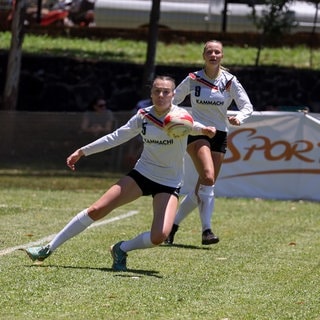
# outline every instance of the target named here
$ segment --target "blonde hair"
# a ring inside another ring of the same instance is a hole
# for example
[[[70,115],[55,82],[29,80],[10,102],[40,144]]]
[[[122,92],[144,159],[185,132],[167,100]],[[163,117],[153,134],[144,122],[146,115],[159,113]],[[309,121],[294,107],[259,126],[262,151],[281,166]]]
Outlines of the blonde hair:
[[[215,43],[220,44],[222,49],[222,54],[223,52],[223,43],[221,41],[217,40],[211,40],[207,41],[204,45],[203,50],[203,54],[205,54],[207,47],[209,43]],[[220,69],[228,71],[228,69],[220,64]]]
[[[204,54],[206,50],[209,43],[216,43],[220,44],[222,48],[222,53],[223,51],[223,45],[221,41],[215,40],[210,40],[208,41],[204,44],[203,53]]]

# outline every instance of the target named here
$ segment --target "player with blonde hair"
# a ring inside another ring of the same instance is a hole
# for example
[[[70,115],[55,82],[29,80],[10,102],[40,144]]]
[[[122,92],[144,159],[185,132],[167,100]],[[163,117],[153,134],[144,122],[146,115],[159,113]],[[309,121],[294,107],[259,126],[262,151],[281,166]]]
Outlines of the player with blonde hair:
[[[66,241],[82,232],[94,222],[104,217],[120,206],[131,202],[142,196],[153,195],[153,219],[150,231],[143,232],[131,240],[121,241],[111,247],[111,253],[113,260],[112,268],[116,271],[127,271],[126,261],[128,252],[133,250],[150,248],[160,244],[167,238],[171,229],[178,205],[178,199],[183,173],[183,160],[187,144],[187,137],[176,139],[170,138],[162,126],[163,120],[170,111],[176,111],[181,109],[171,103],[174,95],[175,83],[171,77],[159,76],[154,79],[151,91],[152,105],[139,111],[123,126],[111,133],[73,152],[67,159],[67,164],[71,170],[75,170],[75,164],[84,156],[88,156],[117,146],[140,134],[144,145],[143,152],[132,170],[113,185],[95,202],[87,208],[78,213],[54,238],[49,244],[41,247],[31,247],[24,250],[33,261],[42,261],[49,257],[54,251]],[[191,134],[203,134],[213,138],[215,132],[215,127],[206,127],[195,121]]]
[[[194,119],[208,126],[215,126],[217,130],[216,134],[212,139],[205,136],[189,136],[187,150],[198,173],[198,182],[181,202],[172,230],[169,236],[165,242],[172,245],[176,233],[182,220],[198,206],[202,227],[202,244],[207,245],[213,244],[219,242],[219,237],[212,232],[211,225],[211,221],[214,208],[214,189],[224,158],[226,151],[228,126],[229,124],[238,126],[247,118],[252,114],[253,107],[246,92],[236,77],[225,69],[221,64],[223,57],[223,44],[219,41],[211,40],[205,43],[202,55],[204,60],[204,68],[198,71],[189,74],[178,86],[175,92],[174,103],[179,104],[184,101],[186,96],[190,94],[190,98],[192,109],[192,114]],[[227,111],[233,100],[234,100],[240,112],[235,116],[227,117]]]

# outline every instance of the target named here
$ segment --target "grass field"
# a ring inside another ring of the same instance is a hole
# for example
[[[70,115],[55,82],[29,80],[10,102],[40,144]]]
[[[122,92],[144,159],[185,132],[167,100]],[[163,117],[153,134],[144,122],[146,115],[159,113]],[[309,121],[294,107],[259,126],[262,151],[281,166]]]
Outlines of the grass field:
[[[141,64],[145,63],[146,57],[147,43],[143,41],[116,39],[95,40],[63,37],[38,36],[26,34],[23,44],[23,53],[43,55],[51,55],[69,57],[99,61],[109,61],[128,62]],[[302,68],[320,70],[320,49],[314,49],[312,52],[312,66],[310,63],[310,50],[307,46],[299,45],[298,42],[296,47],[264,48],[261,53],[260,66],[279,66],[293,68]],[[185,65],[202,66],[203,62],[201,53],[203,49],[203,43],[197,43],[189,42],[185,44],[174,43],[168,44],[159,41],[157,45],[156,64],[161,65]],[[248,46],[244,47],[229,46],[225,44],[224,51],[224,58],[223,63],[227,66],[254,66],[257,53],[257,48]],[[8,50],[10,47],[11,34],[8,32],[0,32],[0,50]]]
[[[305,202],[269,201],[258,199],[233,199],[217,198],[216,211],[213,221],[215,229],[221,240],[219,244],[207,247],[200,245],[200,224],[198,215],[195,211],[183,222],[176,236],[176,245],[130,252],[128,258],[128,272],[112,272],[111,267],[111,258],[108,251],[110,245],[122,239],[128,239],[149,228],[151,217],[151,198],[143,198],[119,209],[103,220],[106,224],[90,228],[63,245],[41,265],[34,265],[23,252],[10,249],[36,242],[59,231],[77,212],[86,207],[102,193],[117,177],[106,174],[96,175],[82,173],[52,172],[48,175],[35,173],[0,171],[0,319],[154,319],[273,320],[309,320],[320,319],[320,290],[319,239],[320,219],[318,203]],[[126,213],[135,213],[125,218]],[[119,220],[111,220],[117,216]]]

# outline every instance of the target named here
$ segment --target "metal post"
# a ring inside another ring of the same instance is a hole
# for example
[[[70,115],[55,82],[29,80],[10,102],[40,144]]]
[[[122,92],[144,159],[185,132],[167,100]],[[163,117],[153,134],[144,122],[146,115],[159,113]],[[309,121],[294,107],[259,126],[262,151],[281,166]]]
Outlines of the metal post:
[[[38,0],[37,3],[37,22],[40,26],[41,20],[42,4],[42,0]]]
[[[226,32],[227,28],[227,18],[228,4],[228,0],[224,0],[224,6],[222,20],[222,30],[220,31],[225,32]]]

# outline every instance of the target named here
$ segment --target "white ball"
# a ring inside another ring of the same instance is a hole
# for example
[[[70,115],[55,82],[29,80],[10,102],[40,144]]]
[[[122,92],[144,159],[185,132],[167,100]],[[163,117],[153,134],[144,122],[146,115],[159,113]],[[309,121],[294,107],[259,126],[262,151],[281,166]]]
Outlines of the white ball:
[[[174,138],[182,138],[186,136],[192,131],[193,125],[193,119],[192,117],[187,111],[179,109],[168,113],[165,117],[163,123],[163,127],[169,137]]]

